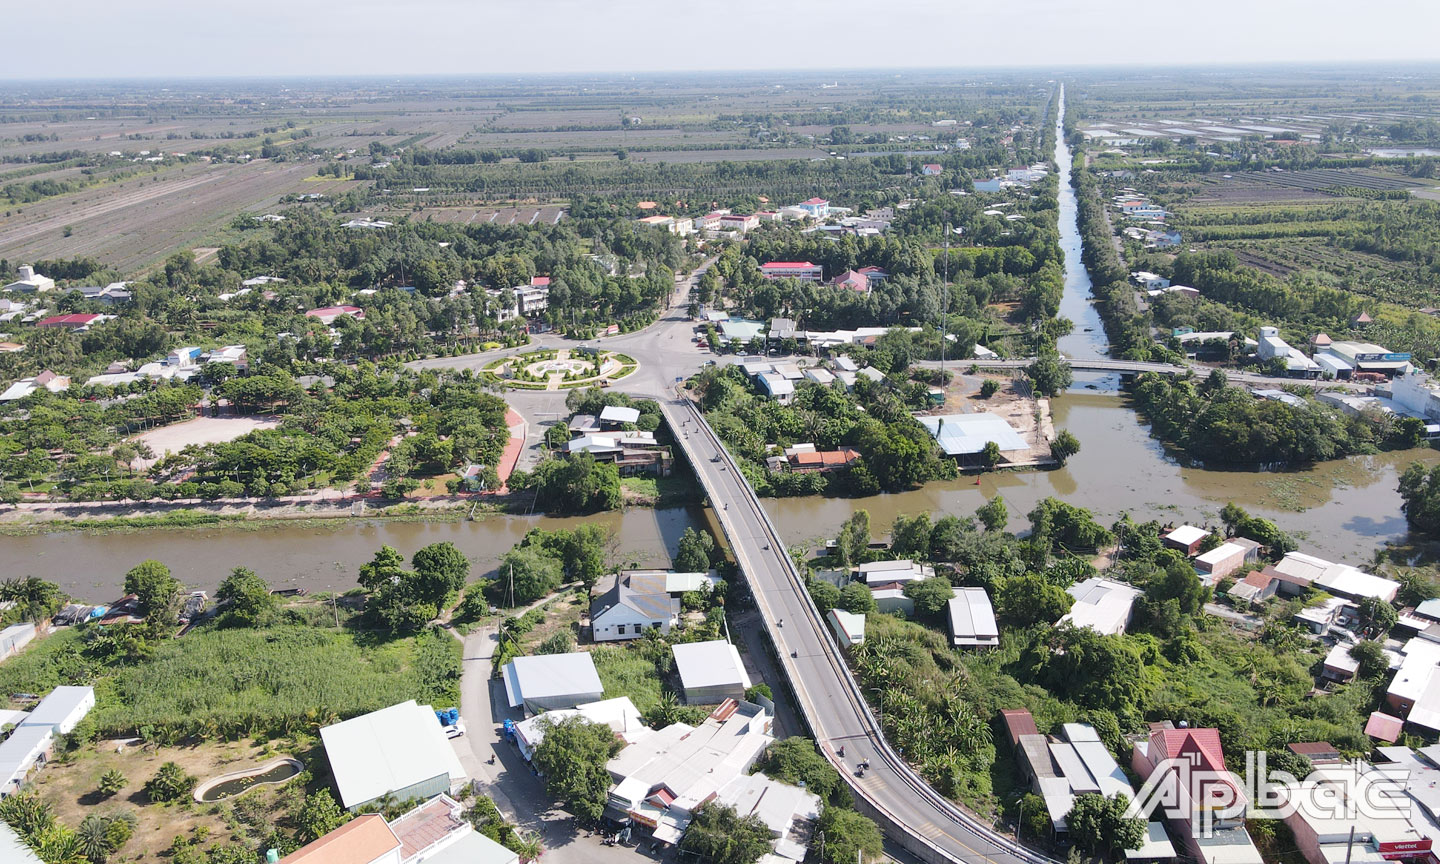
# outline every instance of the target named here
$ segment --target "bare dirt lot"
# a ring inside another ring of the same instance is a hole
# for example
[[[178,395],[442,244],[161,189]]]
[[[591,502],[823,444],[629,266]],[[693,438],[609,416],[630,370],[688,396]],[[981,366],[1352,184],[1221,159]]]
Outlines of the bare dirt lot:
[[[166,453],[178,452],[187,446],[231,441],[245,434],[259,429],[279,427],[280,418],[263,416],[200,418],[155,429],[137,436],[133,440],[147,444],[155,454],[156,459],[136,460],[134,467],[142,471]]]
[[[166,761],[174,761],[202,781],[213,776],[261,764],[278,755],[251,742],[208,742],[192,747],[165,747],[153,750],[114,741],[102,741],[82,749],[65,763],[50,764],[35,775],[34,784],[42,798],[54,806],[57,820],[73,828],[87,816],[129,811],[139,819],[134,834],[120,852],[126,861],[154,864],[170,860],[161,854],[176,836],[190,836],[198,826],[209,838],[209,842],[224,842],[232,832],[219,805],[195,805],[190,799],[170,804],[151,804],[142,787]],[[265,814],[288,787],[258,787],[233,800]],[[113,769],[125,774],[126,786],[112,798],[101,798],[96,791],[101,774]]]
[[[150,266],[232,220],[238,212],[269,206],[285,193],[302,191],[332,194],[349,186],[349,181],[305,181],[315,170],[310,164],[257,162],[246,164],[188,164],[150,178],[129,180],[115,185],[98,187],[17,208],[13,215],[0,218],[0,257],[23,261],[83,256],[92,256],[127,272]]]

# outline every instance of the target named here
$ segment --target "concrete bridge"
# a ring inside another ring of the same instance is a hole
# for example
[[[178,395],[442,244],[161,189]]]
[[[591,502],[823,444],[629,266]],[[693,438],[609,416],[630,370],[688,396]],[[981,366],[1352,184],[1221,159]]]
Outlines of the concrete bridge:
[[[860,810],[878,821],[886,835],[923,861],[975,864],[1056,864],[1053,860],[1017,845],[931,788],[887,742],[825,621],[818,612],[786,547],[748,481],[692,400],[661,398],[660,405],[678,444],[691,462],[755,598],[796,702],[822,752],[848,782]],[[855,770],[861,759],[870,759],[870,767],[861,778]]]

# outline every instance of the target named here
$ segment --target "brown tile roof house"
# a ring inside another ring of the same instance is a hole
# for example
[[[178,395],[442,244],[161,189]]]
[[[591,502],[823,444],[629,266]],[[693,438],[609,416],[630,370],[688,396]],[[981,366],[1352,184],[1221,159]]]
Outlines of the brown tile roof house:
[[[368,814],[359,817],[281,859],[280,864],[369,864],[386,856],[402,844],[380,814]]]
[[[837,450],[794,453],[789,459],[791,470],[804,473],[815,472],[827,472],[847,468],[860,457],[859,451],[852,448],[842,448]]]
[[[1342,761],[1338,750],[1328,742],[1299,742],[1287,745],[1288,749],[1297,755],[1307,757],[1314,765],[1321,765],[1331,763],[1338,763]]]
[[[1005,727],[1012,747],[1018,747],[1022,735],[1038,735],[1038,729],[1031,713],[1026,709],[1001,709],[1000,718]]]

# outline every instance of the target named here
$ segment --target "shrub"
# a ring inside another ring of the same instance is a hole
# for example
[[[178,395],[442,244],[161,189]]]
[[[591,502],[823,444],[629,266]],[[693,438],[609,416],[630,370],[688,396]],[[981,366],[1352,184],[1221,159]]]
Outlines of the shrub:
[[[197,778],[186,774],[178,763],[171,761],[163,764],[157,772],[144,786],[147,797],[153,802],[161,803],[173,801],[182,798],[196,786]]]

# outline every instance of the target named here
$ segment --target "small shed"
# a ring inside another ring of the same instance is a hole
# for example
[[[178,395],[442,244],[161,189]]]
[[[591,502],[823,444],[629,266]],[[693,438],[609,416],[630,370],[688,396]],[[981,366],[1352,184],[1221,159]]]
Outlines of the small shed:
[[[1163,544],[1167,547],[1175,549],[1190,557],[1198,554],[1200,545],[1209,534],[1205,529],[1186,524],[1180,526],[1167,534],[1162,539]]]
[[[1398,740],[1403,728],[1403,720],[1376,710],[1370,716],[1365,727],[1365,734],[1370,737],[1391,743]]]
[[[342,807],[353,812],[391,793],[399,800],[430,797],[447,792],[466,779],[466,773],[430,706],[407,701],[321,728],[320,734]]]
[[[637,423],[640,415],[639,409],[613,405],[604,407],[599,416],[599,421],[602,429],[611,429],[618,428],[626,424],[632,424]]]
[[[1296,742],[1286,746],[1294,754],[1308,758],[1315,765],[1338,764],[1343,761],[1339,752],[1330,742]]]
[[[1227,542],[1195,558],[1194,563],[1196,571],[1207,584],[1224,577],[1237,570],[1245,563],[1247,550],[1244,546],[1231,542]]]
[[[946,604],[952,644],[958,647],[993,647],[999,644],[998,628],[991,602],[984,588],[978,587],[954,588],[954,597]]]
[[[684,698],[687,703],[705,705],[718,704],[727,699],[743,700],[751,684],[736,646],[724,640],[714,640],[703,642],[681,643],[672,647],[676,670],[681,680]]]
[[[841,645],[851,646],[863,644],[865,637],[865,615],[852,613],[838,608],[833,608],[827,614],[826,618],[835,634]]]

